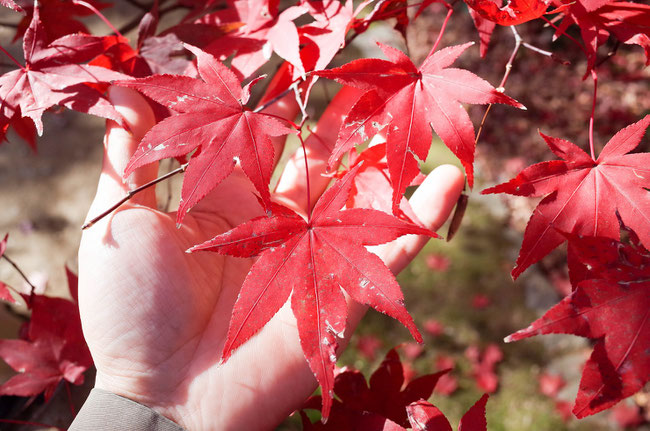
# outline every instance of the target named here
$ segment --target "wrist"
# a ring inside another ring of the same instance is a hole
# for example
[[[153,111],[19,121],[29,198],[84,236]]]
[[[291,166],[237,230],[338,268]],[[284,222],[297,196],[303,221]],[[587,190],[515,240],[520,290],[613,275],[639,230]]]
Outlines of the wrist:
[[[175,396],[169,392],[161,396],[138,388],[139,384],[128,383],[123,380],[108,376],[98,371],[97,374],[94,388],[109,392],[135,402],[152,410],[158,414],[175,423],[186,430],[202,429],[192,422],[189,412],[193,410],[185,404],[174,401]]]

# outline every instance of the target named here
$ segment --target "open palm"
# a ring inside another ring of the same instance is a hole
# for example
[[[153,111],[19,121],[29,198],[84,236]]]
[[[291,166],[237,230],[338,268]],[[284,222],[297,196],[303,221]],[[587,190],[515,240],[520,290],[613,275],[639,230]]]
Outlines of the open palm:
[[[190,430],[271,429],[303,402],[316,387],[316,381],[303,356],[294,317],[287,303],[259,333],[238,349],[225,364],[219,363],[232,309],[243,281],[254,261],[206,253],[186,254],[185,250],[262,213],[251,184],[241,171],[236,171],[187,215],[181,228],[176,228],[175,215],[158,212],[153,187],[139,194],[116,212],[84,232],[79,255],[79,302],[84,332],[97,368],[96,386],[134,400],[155,409]],[[89,212],[90,217],[100,213],[122,197],[126,191],[152,180],[157,174],[157,166],[151,165],[138,170],[125,185],[121,179],[123,170],[143,134],[154,124],[153,115],[146,102],[134,91],[111,87],[110,98],[125,118],[131,133],[110,122],[107,128],[104,163],[96,197]],[[463,186],[463,177],[456,167],[444,166],[434,171],[412,197],[411,204],[422,222],[436,230],[447,218]],[[297,155],[288,165],[276,189],[276,198],[298,210],[306,208],[304,161]],[[376,251],[394,273],[400,272],[426,242],[423,238],[408,236],[380,248]],[[312,203],[322,193],[329,180],[321,175],[328,155],[315,144],[309,154]],[[335,139],[341,108],[332,103],[332,109],[321,118],[319,139]],[[350,301],[346,340],[365,311],[364,307]],[[295,114],[295,107],[280,102],[273,107],[275,114],[289,117]]]

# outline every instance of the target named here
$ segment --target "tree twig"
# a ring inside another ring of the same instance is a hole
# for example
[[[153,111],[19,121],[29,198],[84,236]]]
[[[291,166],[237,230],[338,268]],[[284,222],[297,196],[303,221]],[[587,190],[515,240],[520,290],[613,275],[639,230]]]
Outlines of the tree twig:
[[[36,288],[29,280],[25,274],[15,262],[5,254],[4,254],[0,257],[4,259],[19,273],[19,274],[22,278],[30,287],[32,291],[33,292]]]
[[[497,90],[497,91],[504,92],[504,87],[508,79],[513,66],[514,61],[517,54],[523,43],[523,41],[521,37],[514,26],[511,26],[510,28],[512,32],[515,39],[515,46],[507,63],[506,62],[505,70],[504,74]],[[481,121],[479,128],[477,132],[475,140],[475,144],[477,144],[481,135],[486,119],[490,111],[493,104],[489,104],[486,109]]]
[[[186,170],[188,163],[187,163],[174,170],[151,181],[133,190],[127,191],[127,195],[108,209],[84,224],[81,229],[84,230],[90,227],[111,213],[123,204],[130,200],[136,194],[169,178]]]

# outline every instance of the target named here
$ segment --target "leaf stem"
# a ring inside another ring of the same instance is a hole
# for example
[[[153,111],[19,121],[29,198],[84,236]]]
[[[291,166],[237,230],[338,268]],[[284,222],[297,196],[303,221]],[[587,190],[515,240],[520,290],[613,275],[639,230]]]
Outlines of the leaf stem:
[[[502,92],[505,90],[504,88],[512,69],[514,61],[519,50],[523,44],[523,41],[521,37],[514,26],[509,26],[512,32],[515,39],[515,45],[506,65],[504,74],[497,90],[498,91]],[[478,142],[480,137],[487,117],[493,105],[489,103],[483,116],[476,135],[475,142],[475,146]]]
[[[124,38],[121,32],[113,26],[110,22],[99,10],[89,3],[83,0],[72,0],[72,3],[85,7],[91,11],[96,15],[120,38]]]
[[[255,113],[257,113],[263,110],[276,103],[283,98],[293,90],[292,85],[285,90],[262,105],[259,106],[252,111]]]
[[[12,61],[15,64],[21,69],[23,70],[25,69],[23,65],[14,58],[5,48],[0,45],[0,50],[6,54]]]
[[[300,141],[303,152],[305,164],[306,180],[307,206],[307,210],[308,222],[311,221],[312,212],[311,209],[311,194],[310,181],[308,161],[307,157],[306,146],[304,140],[302,136],[302,122],[300,128],[297,132],[297,136]]]
[[[444,21],[442,25],[437,38],[429,54],[430,55],[432,54],[431,53],[435,52],[441,40],[451,16],[453,13],[453,7],[444,1],[443,3],[448,9],[448,11]]]
[[[56,429],[61,431],[65,431],[65,429],[57,426],[42,423],[36,422],[19,420],[15,419],[0,419],[0,423],[6,423],[31,426],[43,428],[56,428]]]
[[[178,168],[151,181],[133,190],[128,191],[126,196],[109,208],[83,225],[81,229],[84,230],[90,227],[111,213],[138,193],[169,178],[185,171],[189,163],[185,163]]]
[[[300,109],[302,117],[299,125],[296,127],[297,131],[297,136],[300,141],[303,153],[305,163],[306,183],[307,205],[307,209],[308,221],[310,221],[312,212],[311,209],[311,193],[309,169],[306,147],[302,134],[302,130],[305,123],[308,118],[305,105],[300,96],[300,91],[298,87],[298,83],[294,83],[290,88],[294,91],[296,101]]]
[[[36,288],[29,280],[25,274],[16,263],[5,254],[4,254],[0,257],[4,259],[19,273],[19,274],[24,281],[29,285],[33,293]],[[14,292],[19,293],[16,289],[12,287],[7,285],[10,289],[11,288]]]
[[[592,68],[591,73],[594,85],[592,106],[589,121],[589,139],[590,151],[592,160],[596,160],[595,156],[593,135],[594,123],[595,112],[597,96],[597,87],[598,79],[597,72]]]

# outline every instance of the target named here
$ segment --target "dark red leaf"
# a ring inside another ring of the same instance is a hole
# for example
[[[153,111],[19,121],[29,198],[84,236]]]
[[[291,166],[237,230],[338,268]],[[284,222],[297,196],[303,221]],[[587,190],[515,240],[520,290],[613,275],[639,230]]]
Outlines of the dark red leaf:
[[[489,397],[488,394],[484,394],[465,414],[461,419],[459,426],[459,431],[487,431],[486,412],[486,405]]]
[[[650,305],[650,284],[647,280],[650,275],[650,258],[648,253],[636,255],[620,243],[601,237],[599,246],[606,262],[594,275],[600,278],[581,281],[572,293],[529,327],[507,337],[506,341],[514,341],[540,334],[557,333],[572,334],[597,340],[592,354],[585,366],[573,412],[579,418],[593,414],[608,408],[641,389],[649,379],[647,371],[650,366],[650,358],[647,353],[650,348],[650,328],[648,324]],[[621,258],[617,266],[609,262],[621,250],[621,255],[639,259],[644,263],[640,267]],[[594,241],[590,240],[592,248]]]
[[[435,406],[423,400],[411,404],[407,408],[409,421],[414,431],[452,431],[451,425],[442,412]],[[485,408],[489,396],[485,394],[468,410],[462,418],[459,425],[459,431],[487,431],[486,413]]]
[[[50,398],[59,382],[65,380],[74,384],[82,384],[84,378],[83,374],[93,363],[87,346],[83,337],[77,304],[62,298],[52,298],[40,295],[25,296],[31,309],[32,313],[24,334],[24,339],[12,340],[0,339],[0,355],[12,368],[20,373],[0,386],[0,395],[34,396],[44,391],[46,400]]]

